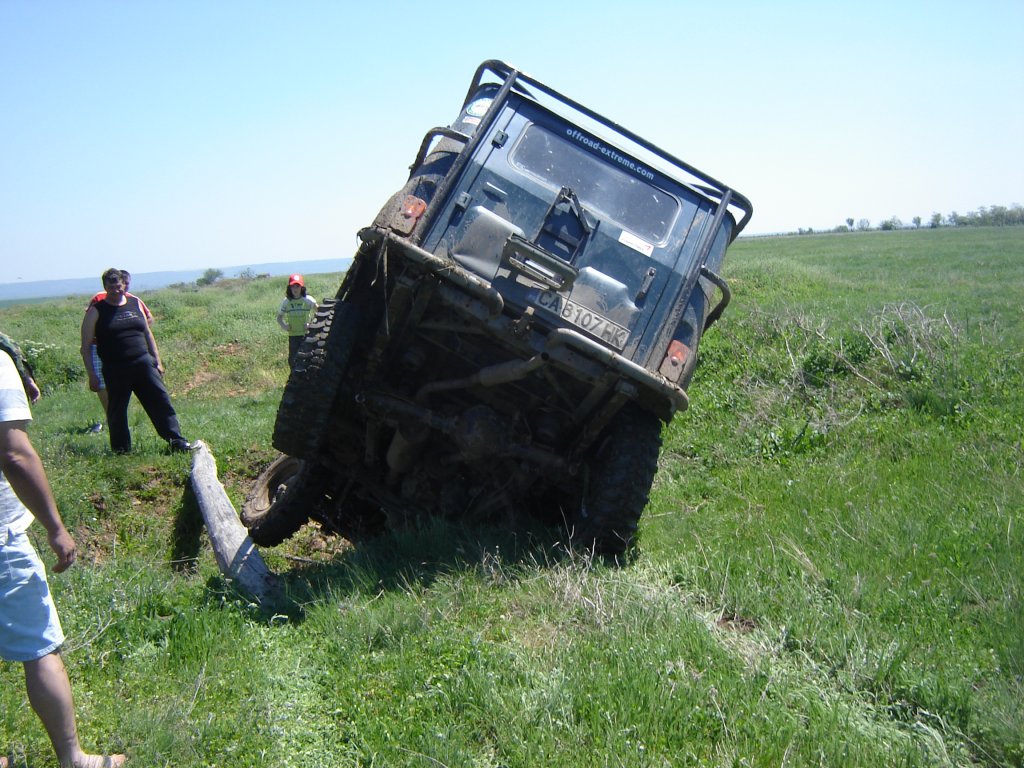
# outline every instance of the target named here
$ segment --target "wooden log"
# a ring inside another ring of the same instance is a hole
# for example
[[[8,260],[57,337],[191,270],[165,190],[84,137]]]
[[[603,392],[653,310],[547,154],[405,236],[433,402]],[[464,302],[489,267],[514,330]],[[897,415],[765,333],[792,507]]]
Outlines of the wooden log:
[[[237,513],[218,478],[215,459],[205,443],[196,440],[192,455],[192,466],[190,481],[206,524],[210,540],[221,572],[262,605],[273,605],[281,598],[281,588],[279,579],[266,565],[239,518]]]

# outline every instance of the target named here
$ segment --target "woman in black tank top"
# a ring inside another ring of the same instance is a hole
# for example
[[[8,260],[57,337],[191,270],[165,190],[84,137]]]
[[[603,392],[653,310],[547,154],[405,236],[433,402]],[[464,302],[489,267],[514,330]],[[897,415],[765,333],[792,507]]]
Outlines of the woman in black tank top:
[[[94,338],[108,392],[107,417],[112,451],[125,454],[131,450],[131,437],[127,414],[131,397],[134,393],[145,410],[158,434],[167,441],[172,451],[188,451],[192,446],[181,434],[176,414],[162,379],[164,370],[155,339],[137,298],[125,295],[125,284],[120,270],[109,269],[103,273],[103,283],[107,293],[106,297],[89,308],[81,325],[82,354],[92,391],[99,391],[99,381],[91,364],[91,347]]]
[[[98,316],[95,328],[98,354],[105,364],[118,365],[130,364],[141,360],[151,354],[146,335],[147,323],[138,302],[135,297],[124,297],[124,303],[116,306],[106,300],[95,303]]]

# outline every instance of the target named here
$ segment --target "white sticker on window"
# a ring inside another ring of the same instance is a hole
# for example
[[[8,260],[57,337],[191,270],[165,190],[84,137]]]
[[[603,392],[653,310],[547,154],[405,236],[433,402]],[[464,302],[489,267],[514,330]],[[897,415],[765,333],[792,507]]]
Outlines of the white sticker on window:
[[[653,245],[628,232],[623,230],[618,238],[619,242],[646,256],[650,257],[653,252]]]

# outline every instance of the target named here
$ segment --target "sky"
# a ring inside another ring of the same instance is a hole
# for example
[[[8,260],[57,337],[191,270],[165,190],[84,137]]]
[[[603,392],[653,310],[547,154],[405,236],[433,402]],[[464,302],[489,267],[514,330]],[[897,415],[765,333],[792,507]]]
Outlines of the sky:
[[[831,229],[847,221],[921,218],[1024,203],[1024,0],[834,3],[685,0],[520,0],[504,4],[355,3],[314,0],[0,0],[0,282],[90,277],[113,265],[139,273],[352,256],[359,231],[403,182],[425,131],[454,121],[476,66],[487,58],[505,60],[748,196],[755,210],[745,235]]]

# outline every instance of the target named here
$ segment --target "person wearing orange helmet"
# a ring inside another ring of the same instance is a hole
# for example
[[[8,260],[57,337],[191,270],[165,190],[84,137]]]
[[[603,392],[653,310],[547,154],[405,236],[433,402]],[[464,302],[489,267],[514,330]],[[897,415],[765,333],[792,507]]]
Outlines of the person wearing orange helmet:
[[[289,348],[288,357],[289,367],[294,367],[295,360],[305,335],[311,315],[317,311],[318,305],[314,298],[308,295],[303,276],[299,274],[294,274],[289,277],[286,292],[286,298],[282,301],[277,316],[277,323],[289,334]]]

